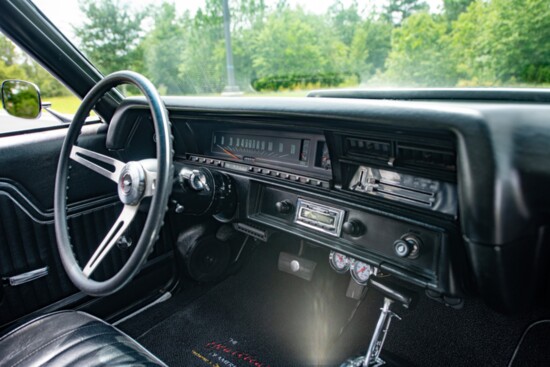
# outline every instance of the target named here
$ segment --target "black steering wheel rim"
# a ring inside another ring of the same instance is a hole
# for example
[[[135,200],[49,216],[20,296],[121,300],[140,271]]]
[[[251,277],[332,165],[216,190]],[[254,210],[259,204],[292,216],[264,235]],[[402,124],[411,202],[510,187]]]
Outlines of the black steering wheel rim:
[[[162,227],[163,221],[172,187],[173,165],[172,135],[167,110],[156,89],[150,81],[140,74],[129,71],[120,71],[108,75],[94,86],[84,98],[69,128],[61,150],[56,176],[54,202],[54,212],[56,239],[61,260],[67,274],[76,287],[88,295],[97,296],[104,296],[114,293],[128,283],[138,271],[150,253]],[[148,214],[140,237],[130,257],[121,269],[112,277],[103,281],[96,281],[84,275],[83,270],[78,263],[71,245],[67,222],[67,180],[71,154],[77,140],[86,117],[97,102],[105,93],[120,84],[131,84],[136,86],[145,96],[150,107],[153,119],[156,137],[156,181],[153,185],[153,193]]]

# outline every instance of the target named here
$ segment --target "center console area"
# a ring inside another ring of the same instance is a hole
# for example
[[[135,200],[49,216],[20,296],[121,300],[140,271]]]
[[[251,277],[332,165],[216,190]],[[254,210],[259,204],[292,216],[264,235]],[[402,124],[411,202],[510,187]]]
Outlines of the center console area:
[[[174,203],[197,202],[188,195],[203,197],[202,205],[180,209],[183,213],[191,214],[201,208],[201,213],[206,213],[206,207],[220,221],[233,223],[235,228],[260,240],[268,238],[270,232],[281,231],[297,236],[312,245],[323,246],[367,264],[379,271],[425,289],[430,297],[452,305],[463,295],[454,266],[459,248],[456,176],[456,156],[453,139],[448,135],[420,139],[412,132],[373,131],[368,134],[344,131],[244,128],[240,125],[200,121],[195,124],[189,123],[197,140],[183,151],[176,151],[175,171],[186,174],[187,180],[181,178],[174,192]],[[206,180],[199,190],[192,189],[193,184],[188,178],[194,173],[193,180]],[[203,188],[212,186],[211,195]]]

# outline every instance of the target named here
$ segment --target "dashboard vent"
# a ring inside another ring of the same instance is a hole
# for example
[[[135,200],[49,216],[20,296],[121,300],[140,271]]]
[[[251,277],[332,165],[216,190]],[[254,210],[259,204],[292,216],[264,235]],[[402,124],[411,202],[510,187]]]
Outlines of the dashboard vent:
[[[387,141],[359,138],[352,137],[348,137],[346,140],[346,150],[348,154],[363,156],[386,160],[390,158],[392,149],[391,148],[391,143]]]
[[[398,133],[393,136],[386,138],[382,136],[342,136],[342,143],[344,157],[356,163],[374,164],[383,167],[391,167],[396,170],[401,169],[434,177],[452,180],[457,168],[457,158],[453,143],[450,139],[419,137],[415,140],[411,137],[401,137]]]
[[[452,151],[434,148],[423,147],[408,145],[398,144],[397,151],[397,161],[399,165],[406,165],[423,167],[441,169],[439,170],[456,171],[456,154]]]

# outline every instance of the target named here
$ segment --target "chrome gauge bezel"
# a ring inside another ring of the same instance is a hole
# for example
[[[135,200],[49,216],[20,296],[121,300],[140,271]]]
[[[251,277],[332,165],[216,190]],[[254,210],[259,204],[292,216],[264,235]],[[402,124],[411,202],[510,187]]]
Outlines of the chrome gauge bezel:
[[[331,251],[329,257],[329,263],[333,270],[337,272],[338,273],[343,274],[350,270],[350,263],[352,259],[348,256],[334,251]],[[339,269],[335,264],[335,257],[338,255],[343,256],[345,259],[346,264],[345,265],[343,269]]]
[[[366,285],[368,281],[369,278],[375,274],[375,268],[371,265],[362,261],[357,260],[353,260],[352,263],[349,264],[350,268],[350,272],[352,277],[354,281],[361,285]],[[367,266],[369,275],[366,280],[362,280],[357,273],[356,267],[360,264],[364,264],[363,265]]]

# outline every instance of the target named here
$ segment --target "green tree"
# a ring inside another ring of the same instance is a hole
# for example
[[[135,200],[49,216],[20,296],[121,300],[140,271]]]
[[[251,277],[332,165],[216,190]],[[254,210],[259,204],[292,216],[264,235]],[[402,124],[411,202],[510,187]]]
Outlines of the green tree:
[[[226,83],[225,76],[225,52],[223,40],[223,36],[222,19],[214,10],[207,7],[206,11],[199,9],[194,18],[189,21],[185,28],[186,40],[186,47],[183,54],[182,62],[178,69],[179,73],[179,77],[183,82],[185,90],[189,93],[199,94],[204,93],[218,93],[222,91]]]
[[[492,37],[489,24],[490,15],[488,6],[483,1],[476,1],[469,7],[467,11],[461,14],[458,19],[452,26],[452,31],[450,36],[452,57],[456,64],[456,69],[462,84],[471,85],[490,85],[495,84],[496,80],[495,68],[493,63],[492,46]]]
[[[257,33],[251,44],[253,55],[253,66],[259,78],[296,75],[309,76],[336,73],[349,69],[347,57],[347,48],[333,33],[323,16],[305,13],[301,8],[292,9],[286,8],[277,12],[271,13],[268,17],[263,28]]]
[[[425,1],[419,0],[389,0],[388,4],[384,8],[384,14],[387,20],[397,25],[402,24],[408,17],[417,12],[423,11],[427,11],[429,9],[428,5]]]
[[[392,24],[382,19],[367,19],[357,28],[352,41],[350,52],[350,58],[353,63],[353,69],[359,75],[362,82],[366,82],[372,76],[376,73],[384,70],[385,63],[391,48],[391,44]]]
[[[390,81],[408,85],[425,86],[454,86],[457,81],[456,67],[450,55],[450,48],[448,38],[446,34],[447,26],[445,22],[436,20],[433,16],[425,12],[421,12],[410,16],[401,27],[393,29],[392,40],[392,48],[387,61],[387,70],[383,76]]]
[[[45,98],[71,95],[70,91],[45,69],[40,65],[30,58],[26,58],[26,61],[20,66],[24,71],[28,80],[34,83],[39,87],[42,94]]]
[[[142,22],[145,16],[145,12],[132,10],[128,3],[117,0],[79,0],[79,5],[82,12],[87,16],[88,20],[82,24],[74,27],[75,34],[80,42],[81,48],[88,57],[106,74],[117,70],[130,69],[141,71],[142,49],[138,46],[142,39]]]
[[[0,33],[0,82],[7,79],[26,79],[26,74],[24,70],[15,62],[18,57],[15,45],[6,37]]]
[[[178,69],[178,76],[186,93],[220,93],[227,82],[226,76],[225,49],[223,23],[222,1],[216,0],[207,0],[203,8],[199,9],[194,17],[188,17],[184,25],[184,37],[185,47],[182,59]],[[231,32],[235,71],[237,82],[243,89],[247,89],[254,74],[251,57],[252,53],[250,46],[251,40],[261,27],[267,9],[263,0],[239,0],[229,2],[231,17]]]
[[[474,84],[493,85],[524,83],[550,83],[550,10],[547,0],[495,0],[488,2],[478,0],[471,5],[466,12],[460,15],[457,21],[453,23],[452,37],[453,57],[458,63],[457,69],[464,84],[470,85]]]
[[[460,14],[466,11],[468,7],[474,0],[443,0],[445,14],[448,20],[453,21],[457,19]]]
[[[338,35],[341,41],[347,46],[351,46],[356,30],[360,25],[362,20],[359,11],[357,1],[355,0],[348,6],[346,7],[342,0],[337,0],[328,8],[328,15],[332,27]]]
[[[491,41],[493,45],[492,50],[493,58],[498,78],[503,81],[516,81],[532,83],[550,83],[550,5],[547,0],[494,0],[491,4],[491,13],[495,15],[490,23],[492,31]]]
[[[144,72],[159,89],[162,93],[175,94],[185,92],[184,87],[178,77],[179,67],[182,62],[185,45],[184,20],[178,18],[176,14],[175,4],[171,3],[163,2],[153,15],[154,25],[152,30],[146,37],[141,46],[143,50],[143,64]]]

